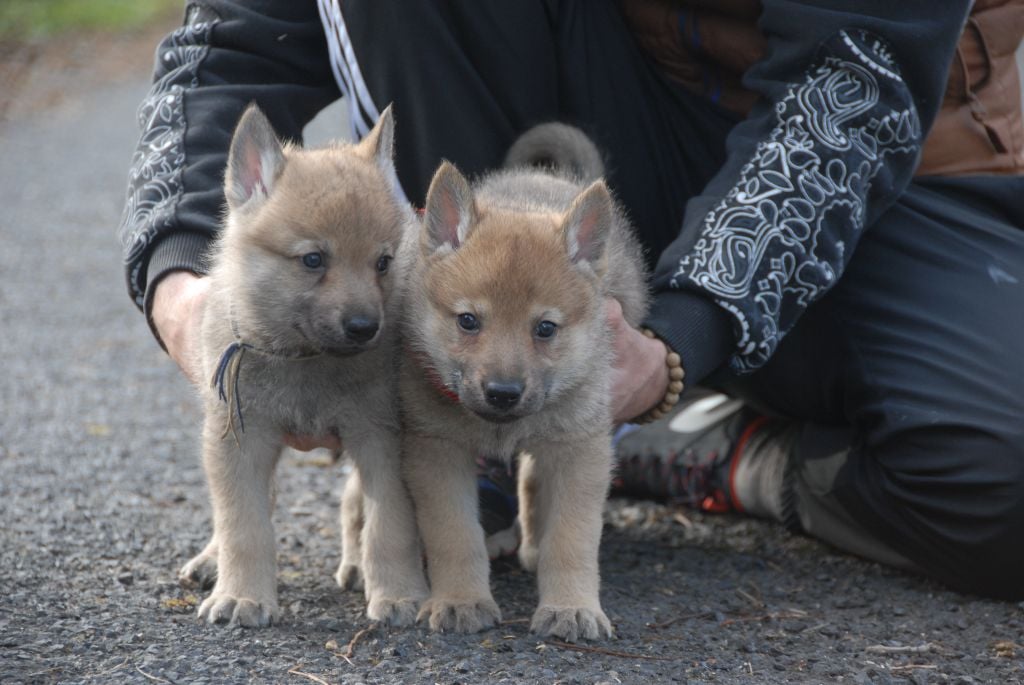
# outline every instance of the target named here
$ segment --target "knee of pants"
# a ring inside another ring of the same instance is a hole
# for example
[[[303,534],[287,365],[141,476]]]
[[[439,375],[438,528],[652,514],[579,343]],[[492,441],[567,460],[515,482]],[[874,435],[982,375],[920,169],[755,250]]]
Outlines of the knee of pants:
[[[871,465],[867,474],[876,502],[868,502],[890,525],[891,542],[924,570],[957,590],[993,597],[1020,600],[1024,595],[1024,435],[1003,438],[981,430],[936,427],[915,431],[891,442],[867,461]]]

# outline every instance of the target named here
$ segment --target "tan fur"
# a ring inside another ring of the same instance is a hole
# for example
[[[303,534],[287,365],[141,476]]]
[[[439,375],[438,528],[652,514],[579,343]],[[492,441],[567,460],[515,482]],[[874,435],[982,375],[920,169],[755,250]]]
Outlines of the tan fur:
[[[612,630],[599,602],[598,547],[611,466],[609,390],[613,351],[605,316],[604,298],[619,297],[629,322],[639,322],[648,298],[640,253],[627,223],[600,181],[586,187],[574,179],[528,170],[506,171],[484,178],[472,188],[450,164],[439,168],[429,191],[418,259],[410,279],[406,336],[414,353],[403,361],[400,381],[405,414],[403,465],[426,549],[432,594],[419,613],[436,630],[475,631],[498,623],[501,614],[489,591],[487,548],[479,522],[474,461],[480,455],[509,459],[520,452],[521,564],[537,573],[541,600],[531,623],[532,630],[569,639],[609,637]],[[522,383],[522,395],[513,407],[497,407],[488,382]],[[459,313],[474,313],[481,326],[471,334],[456,325]],[[558,323],[556,335],[544,341],[535,335],[539,320]],[[438,379],[460,399],[455,404],[434,386]]]
[[[242,341],[257,348],[242,357],[238,385],[245,430],[228,431],[229,408],[211,387],[204,391],[203,459],[214,511],[214,534],[208,547],[181,570],[181,577],[199,582],[217,574],[212,594],[200,605],[199,616],[213,622],[228,621],[248,626],[266,625],[277,617],[276,556],[271,518],[273,474],[285,433],[340,436],[358,471],[346,488],[347,500],[342,510],[343,556],[336,579],[345,586],[364,584],[370,618],[400,624],[410,622],[426,590],[411,503],[401,482],[395,369],[401,287],[410,257],[406,236],[414,220],[392,195],[390,182],[392,133],[389,109],[363,143],[307,151],[278,144],[264,116],[253,106],[243,117],[233,140],[225,189],[230,206],[225,228],[211,265],[211,288],[202,325],[201,363],[206,378],[211,378],[225,349],[236,340],[232,322]],[[356,338],[350,328],[353,317],[380,325],[372,339]],[[303,254],[322,253],[323,268],[311,269],[302,262]],[[386,273],[377,272],[381,255],[394,257]],[[317,355],[305,360],[287,359],[302,355]]]

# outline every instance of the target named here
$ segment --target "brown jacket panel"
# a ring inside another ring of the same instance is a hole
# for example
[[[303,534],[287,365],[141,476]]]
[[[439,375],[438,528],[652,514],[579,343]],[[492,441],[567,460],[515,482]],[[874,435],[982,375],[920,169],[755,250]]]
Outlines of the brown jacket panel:
[[[923,149],[917,175],[1024,174],[1024,123],[1022,117],[1020,76],[1014,53],[1024,37],[1024,0],[976,0],[959,42],[941,107]],[[756,0],[622,0],[622,8],[638,42],[669,78],[733,111],[747,114],[759,96],[741,85],[743,73],[763,56],[767,42],[756,26],[761,4]]]
[[[1024,34],[1024,0],[977,0],[958,44],[941,108],[924,147],[918,175],[959,175],[985,173],[1024,174],[1024,125],[1022,121],[1020,76],[1015,54]]]

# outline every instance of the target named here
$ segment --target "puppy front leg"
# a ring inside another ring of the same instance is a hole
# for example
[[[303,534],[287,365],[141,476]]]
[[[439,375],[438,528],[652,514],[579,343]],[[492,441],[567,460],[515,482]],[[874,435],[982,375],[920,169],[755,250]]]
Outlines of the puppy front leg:
[[[382,431],[348,441],[348,450],[356,464],[362,486],[362,498],[364,521],[362,533],[362,563],[368,618],[398,626],[414,622],[419,604],[428,595],[412,502],[402,479],[400,459],[400,442],[398,437]]]
[[[362,546],[361,539],[365,520],[364,513],[362,486],[358,468],[353,468],[346,480],[340,507],[340,517],[342,552],[341,561],[335,576],[336,581],[342,589],[363,589],[364,583],[362,565]]]
[[[199,617],[213,623],[229,622],[249,627],[267,626],[278,617],[275,540],[271,519],[273,473],[281,448],[280,436],[254,426],[239,435],[241,449],[231,435],[222,437],[223,426],[217,413],[211,413],[215,419],[205,421],[203,437],[203,463],[210,489],[214,518],[214,539],[217,543],[217,578],[212,594],[199,606]]]
[[[489,562],[482,528],[479,521],[479,506],[473,455],[461,447],[442,440],[407,434],[403,442],[403,466],[426,550],[431,596],[420,609],[419,620],[427,619],[432,630],[468,633],[491,627],[500,622],[500,612],[492,597],[489,586]]]
[[[537,561],[537,568],[540,602],[531,622],[531,630],[544,635],[552,634],[573,642],[579,638],[594,639],[611,636],[612,628],[600,605],[598,559],[603,507],[608,491],[611,467],[611,444],[606,434],[588,440],[546,444],[534,450],[536,479],[541,483],[535,494],[536,510],[544,519],[538,524],[541,532]]]

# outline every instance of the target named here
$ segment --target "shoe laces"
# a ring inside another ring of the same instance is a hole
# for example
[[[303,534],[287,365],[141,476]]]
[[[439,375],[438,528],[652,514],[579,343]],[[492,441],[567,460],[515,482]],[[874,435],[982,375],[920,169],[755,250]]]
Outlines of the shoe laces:
[[[721,513],[732,509],[725,487],[728,470],[729,455],[722,456],[718,451],[712,451],[700,456],[690,449],[681,453],[673,452],[662,458],[654,455],[635,454],[619,461],[616,475],[613,479],[613,493],[661,499],[711,513]]]

